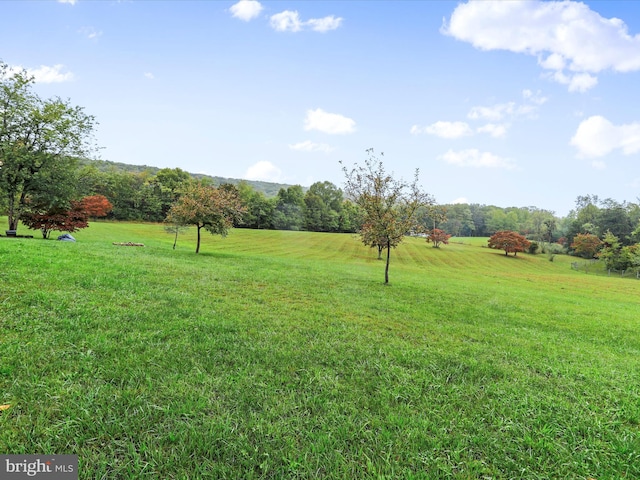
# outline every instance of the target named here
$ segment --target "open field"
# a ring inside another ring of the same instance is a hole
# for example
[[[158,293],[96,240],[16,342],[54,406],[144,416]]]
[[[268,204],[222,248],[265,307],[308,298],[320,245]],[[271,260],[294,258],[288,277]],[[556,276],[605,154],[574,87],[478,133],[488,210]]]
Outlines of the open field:
[[[513,256],[484,248],[474,239],[436,249],[413,237],[392,252],[389,287],[384,285],[384,265],[352,235],[234,229],[226,239],[204,235],[200,255],[195,255],[194,228],[179,238],[177,250],[172,250],[173,237],[157,225],[96,223],[75,235],[78,243],[0,238],[0,405],[11,405],[0,413],[0,453],[77,453],[80,461],[80,478],[238,478],[561,479],[640,479],[640,281],[589,275],[571,270],[572,257]],[[141,242],[145,247],[115,247],[111,242]]]

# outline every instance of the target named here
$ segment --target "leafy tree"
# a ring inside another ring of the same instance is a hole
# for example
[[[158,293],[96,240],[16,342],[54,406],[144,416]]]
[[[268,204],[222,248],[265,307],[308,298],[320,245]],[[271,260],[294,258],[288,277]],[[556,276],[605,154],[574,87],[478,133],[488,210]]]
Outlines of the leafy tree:
[[[486,223],[487,231],[494,233],[502,231],[513,231],[517,230],[519,225],[517,213],[513,210],[508,212],[503,209],[494,206],[490,211]]]
[[[78,198],[76,185],[77,179],[76,159],[67,157],[60,159],[54,168],[44,168],[34,174],[30,181],[31,186],[30,193],[26,195],[20,211],[21,216],[27,213],[43,214],[54,211],[58,212],[65,211],[72,209],[71,201]]]
[[[451,235],[446,233],[444,230],[438,229],[433,229],[428,231],[426,241],[428,243],[433,243],[433,248],[439,248],[441,244],[448,244],[450,239]]]
[[[635,242],[639,242],[640,240],[640,222],[638,222],[635,228],[632,232],[630,236],[631,240]]]
[[[601,232],[610,232],[617,237],[622,244],[628,244],[633,231],[633,225],[629,213],[628,205],[625,203],[622,204],[611,199],[605,199],[601,204],[601,208],[597,220],[599,228]]]
[[[6,199],[9,230],[16,230],[19,219],[28,202],[29,197],[41,193],[45,189],[56,185],[43,182],[41,178],[67,169],[62,166],[72,157],[83,157],[92,149],[89,140],[95,124],[94,116],[86,115],[80,107],[74,107],[59,98],[43,100],[32,91],[34,79],[24,71],[12,72],[7,64],[0,62],[0,190]]]
[[[520,227],[520,231],[527,232],[528,238],[532,238],[540,242],[549,241],[549,226],[553,230],[555,223],[553,212],[535,207],[529,207],[520,210],[527,213],[526,217]]]
[[[474,227],[474,235],[479,236],[489,236],[486,224],[487,215],[490,208],[486,205],[474,204],[470,204],[469,209],[471,213],[472,220]]]
[[[224,237],[235,223],[240,222],[245,209],[242,205],[237,191],[221,187],[214,187],[197,182],[186,186],[183,193],[169,211],[166,219],[166,223],[180,226],[193,225],[197,227],[197,239],[196,254],[200,251],[201,232],[203,228],[213,234],[218,234]]]
[[[271,198],[266,198],[265,194],[257,191],[246,182],[240,182],[238,185],[238,191],[242,202],[246,209],[243,215],[242,226],[247,228],[262,229],[273,229],[273,218],[275,207],[275,199]]]
[[[310,231],[331,232],[339,231],[340,227],[340,217],[342,208],[343,196],[342,191],[330,182],[326,181],[313,183],[304,196],[305,210],[305,228]]]
[[[454,204],[447,207],[447,216],[446,221],[442,224],[441,228],[452,234],[452,236],[473,236],[476,230],[476,227],[473,221],[472,213],[469,205],[465,204]]]
[[[93,195],[91,196],[87,196],[82,199],[81,202],[86,213],[91,218],[105,217],[111,211],[113,207],[107,198],[103,195]]]
[[[488,248],[504,250],[506,256],[510,253],[514,253],[514,256],[517,256],[517,252],[521,252],[525,251],[529,248],[530,242],[523,236],[513,231],[499,231],[492,235],[488,241]]]
[[[608,230],[602,242],[602,247],[597,257],[604,262],[607,270],[625,271],[629,269],[640,265],[638,261],[639,245],[627,245],[623,246],[618,237]]]
[[[44,239],[48,239],[51,231],[63,231],[72,233],[80,229],[88,227],[88,215],[82,202],[72,201],[70,209],[66,210],[56,207],[44,213],[23,212],[19,220],[30,229],[37,230],[41,230]]]
[[[340,213],[339,223],[340,227],[339,228],[341,232],[346,232],[353,233],[359,230],[362,224],[362,212],[357,204],[346,198],[342,203],[342,207]]]
[[[554,233],[557,228],[557,223],[555,218],[549,218],[544,221],[542,234],[544,239],[549,243],[551,243],[553,238]]]
[[[571,243],[571,247],[574,251],[577,254],[584,258],[593,258],[602,244],[600,240],[596,235],[589,233],[579,234],[575,235],[573,242]]]
[[[159,209],[157,213],[160,218],[165,218],[170,208],[179,196],[180,192],[184,185],[192,181],[192,179],[189,173],[178,168],[171,169],[167,168],[163,168],[157,172],[155,176],[147,181],[151,190],[150,194],[157,198]]]
[[[276,205],[273,218],[273,224],[276,229],[281,230],[293,230],[295,231],[302,230],[304,226],[304,209],[305,205],[304,200],[304,193],[301,185],[296,185],[285,188],[281,188],[278,193],[276,201]]]
[[[400,244],[406,234],[418,226],[416,215],[417,209],[422,205],[433,204],[433,200],[427,195],[421,191],[418,185],[418,171],[416,170],[414,181],[410,183],[395,179],[385,171],[383,163],[375,155],[373,149],[368,149],[364,166],[355,166],[350,170],[343,168],[346,179],[345,193],[362,209],[363,221],[360,232],[363,243],[371,246],[371,242],[375,241],[379,247],[386,248],[387,252],[385,271],[385,284],[389,283],[389,276],[390,250]]]

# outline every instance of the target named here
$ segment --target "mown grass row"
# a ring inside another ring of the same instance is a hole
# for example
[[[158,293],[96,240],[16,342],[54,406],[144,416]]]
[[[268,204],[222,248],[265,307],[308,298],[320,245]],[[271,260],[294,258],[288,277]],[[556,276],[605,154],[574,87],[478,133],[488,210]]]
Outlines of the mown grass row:
[[[0,238],[0,403],[12,406],[0,414],[0,450],[9,453],[74,453],[79,457],[81,478],[640,478],[640,347],[638,318],[640,281],[583,275],[570,269],[570,258],[519,255],[516,259],[466,241],[434,249],[420,239],[409,239],[392,253],[391,286],[383,285],[383,263],[351,235],[235,230],[226,239],[206,236],[199,256],[194,254],[193,230],[180,237],[177,250],[159,225],[93,223],[89,229],[77,233],[78,243]],[[111,245],[126,241],[146,243],[144,248]]]

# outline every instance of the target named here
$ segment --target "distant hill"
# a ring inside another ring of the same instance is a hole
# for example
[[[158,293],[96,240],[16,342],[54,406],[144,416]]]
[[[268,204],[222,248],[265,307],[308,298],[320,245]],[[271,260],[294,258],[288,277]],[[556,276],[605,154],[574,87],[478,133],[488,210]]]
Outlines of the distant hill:
[[[244,182],[249,185],[257,191],[262,193],[268,197],[275,197],[281,188],[287,188],[292,185],[269,182],[229,178],[187,172],[195,179],[201,179],[205,178],[210,180],[216,185],[227,183],[235,185]],[[94,166],[100,171],[105,172],[109,171],[126,172],[137,174],[147,172],[155,175],[162,168],[144,165],[133,165],[117,162],[102,160],[80,159],[80,165],[90,165]]]

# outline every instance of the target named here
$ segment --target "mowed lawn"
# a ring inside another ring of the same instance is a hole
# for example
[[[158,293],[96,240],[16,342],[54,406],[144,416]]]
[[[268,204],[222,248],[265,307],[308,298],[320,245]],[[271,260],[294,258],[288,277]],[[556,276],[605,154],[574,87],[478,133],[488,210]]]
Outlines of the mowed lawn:
[[[391,252],[390,285],[384,286],[384,264],[353,235],[234,229],[226,239],[205,234],[200,254],[195,255],[195,229],[179,237],[177,249],[159,224],[96,223],[75,234],[78,243],[0,238],[0,405],[9,406],[0,412],[0,453],[78,454],[81,478],[218,479],[298,478],[381,479],[605,479],[640,478],[640,280],[582,274],[571,269],[572,257],[512,256],[482,247],[487,241],[456,239],[438,250],[413,237]],[[145,247],[114,246],[111,242],[141,242]]]

